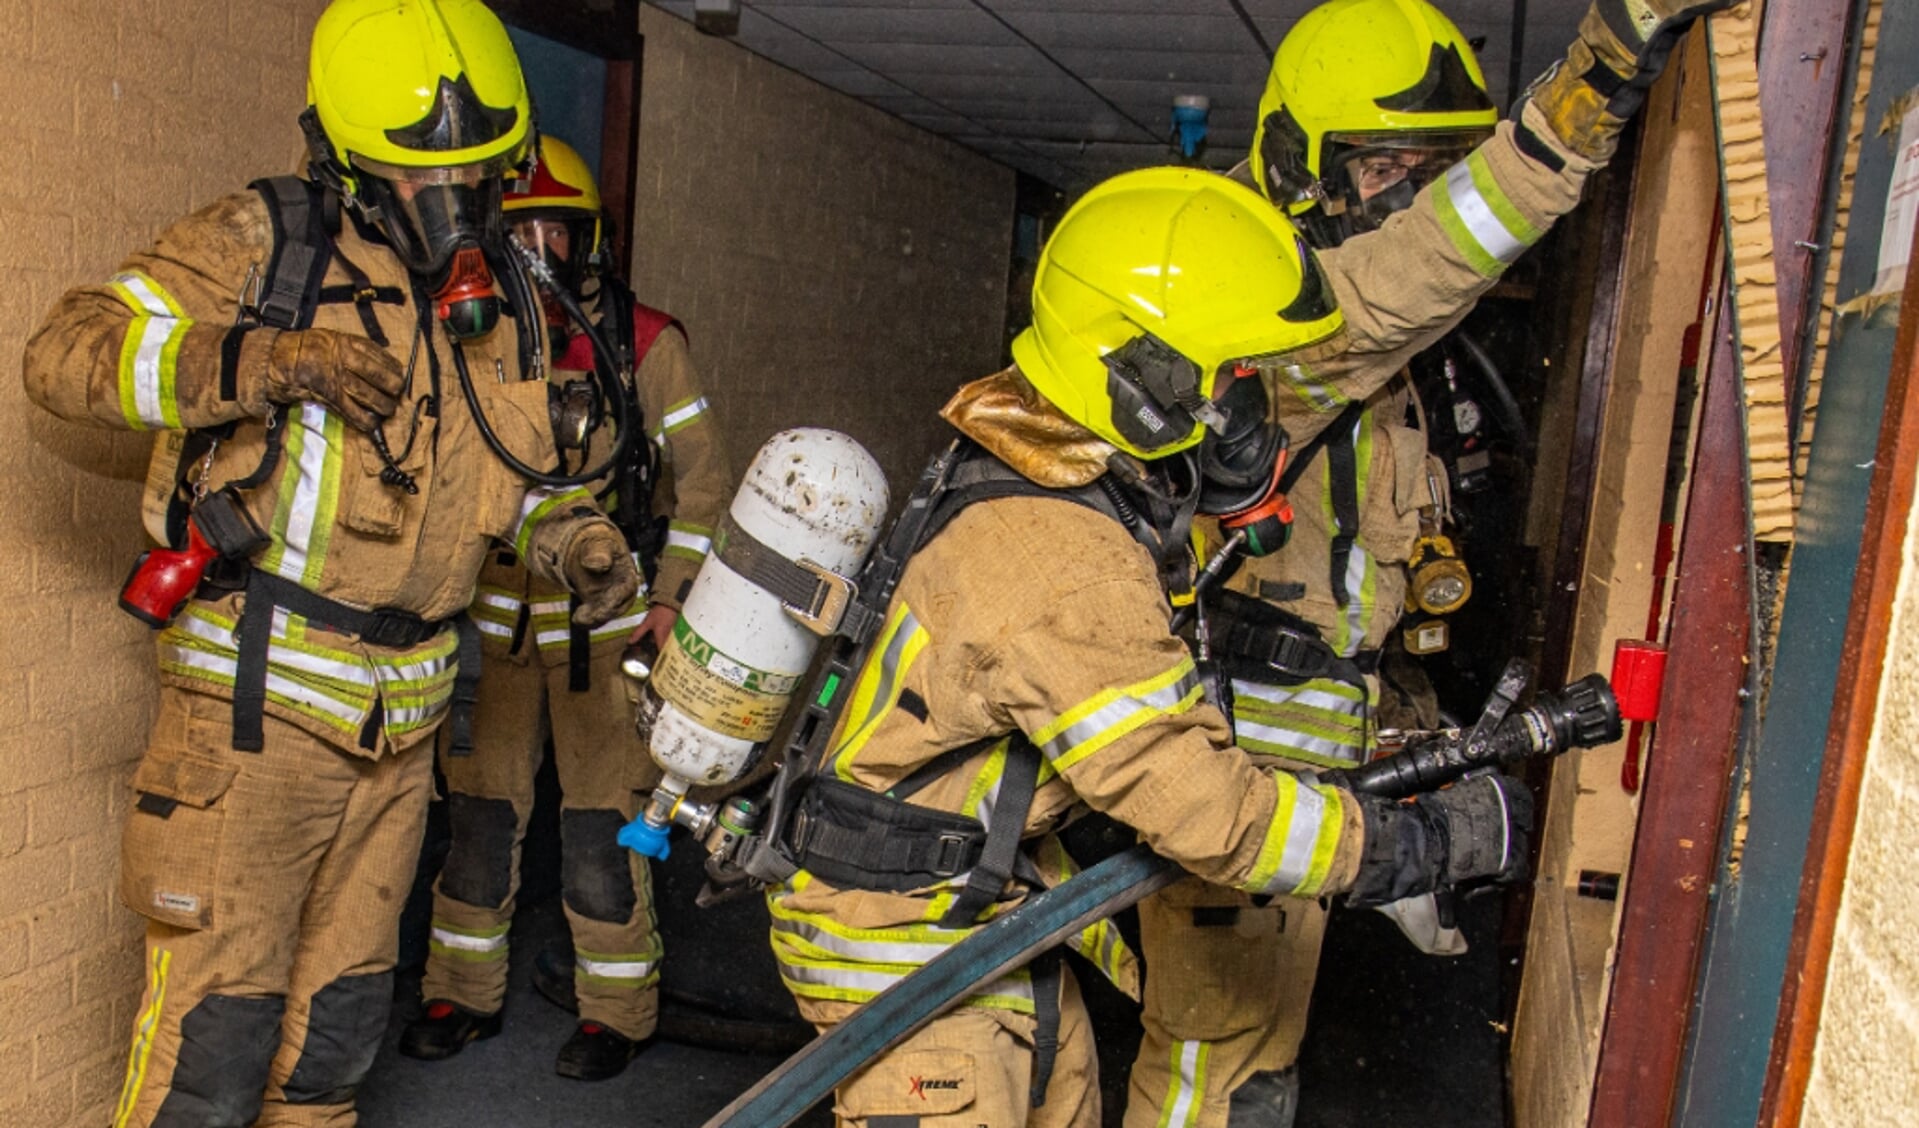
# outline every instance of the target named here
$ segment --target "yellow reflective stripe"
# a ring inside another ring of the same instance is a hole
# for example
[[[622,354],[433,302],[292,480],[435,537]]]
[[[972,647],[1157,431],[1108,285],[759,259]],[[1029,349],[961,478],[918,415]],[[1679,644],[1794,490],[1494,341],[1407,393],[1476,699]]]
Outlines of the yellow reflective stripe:
[[[148,1004],[138,1019],[127,1071],[113,1124],[115,1128],[125,1128],[133,1111],[145,1079],[153,1043],[164,1007],[171,951],[156,947],[149,955],[147,996]]]
[[[1341,805],[1335,790],[1329,787],[1308,786],[1289,773],[1281,773],[1271,775],[1276,790],[1274,811],[1253,868],[1240,887],[1253,892],[1280,895],[1306,895],[1309,884],[1315,890],[1326,876],[1324,867],[1330,865],[1330,851],[1322,858],[1321,849],[1326,843],[1325,829],[1329,818],[1335,823],[1332,842],[1336,844]]]
[[[1447,171],[1442,182],[1432,194],[1435,211],[1449,239],[1474,270],[1486,277],[1496,277],[1541,237],[1543,231],[1527,220],[1501,188],[1484,156],[1476,151]]]
[[[278,502],[270,531],[274,542],[260,563],[263,569],[312,589],[318,583],[337,509],[344,428],[340,419],[321,405],[304,402],[288,416]]]
[[[880,723],[896,704],[908,670],[930,638],[906,603],[900,600],[894,608],[872,652],[857,679],[846,709],[847,722],[839,746],[831,753],[836,776],[852,783],[852,762]]]
[[[116,274],[108,285],[136,315],[125,330],[119,366],[119,394],[122,413],[134,429],[180,428],[176,387],[177,355],[186,333],[194,323],[166,290],[144,272],[132,271]]]
[[[314,687],[297,683],[269,671],[266,677],[267,699],[319,721],[344,733],[357,733],[368,711],[352,709],[332,700]],[[231,689],[236,685],[236,663],[211,654],[163,645],[160,649],[160,669],[165,672],[206,681]]]
[[[1333,382],[1318,377],[1309,366],[1299,363],[1289,363],[1277,367],[1276,371],[1297,397],[1316,413],[1326,414],[1342,410],[1351,400],[1340,392]]]
[[[1344,830],[1344,801],[1337,788],[1325,785],[1312,785],[1325,801],[1326,809],[1322,817],[1318,834],[1313,845],[1306,876],[1297,888],[1294,894],[1304,897],[1315,897],[1320,893],[1331,872],[1337,852],[1339,840]]]
[[[1193,663],[1189,657],[1162,674],[1125,688],[1105,690],[1074,707],[1032,735],[1033,741],[1062,774],[1075,764],[1156,718],[1187,712],[1201,697],[1201,686]]]
[[[1183,1040],[1173,1043],[1171,1050],[1170,1086],[1157,1123],[1157,1128],[1189,1128],[1197,1123],[1204,1104],[1205,1078],[1211,1046],[1207,1041]]]
[[[663,948],[656,934],[647,951],[630,953],[602,953],[575,948],[576,980],[630,988],[642,986],[657,979]]]
[[[1002,739],[993,746],[988,757],[969,785],[961,810],[974,812],[974,816],[984,825],[990,826],[992,812],[995,807],[1004,773],[1010,742],[1009,737]]]
[[[1233,723],[1237,744],[1250,751],[1286,756],[1332,767],[1348,766],[1363,759],[1368,743],[1368,695],[1357,687],[1323,677],[1293,686],[1275,686],[1234,679]]]
[[[561,506],[571,504],[592,505],[592,495],[580,486],[566,489],[540,488],[528,490],[523,500],[520,517],[511,537],[516,553],[523,559],[528,558],[531,535],[538,525]]]

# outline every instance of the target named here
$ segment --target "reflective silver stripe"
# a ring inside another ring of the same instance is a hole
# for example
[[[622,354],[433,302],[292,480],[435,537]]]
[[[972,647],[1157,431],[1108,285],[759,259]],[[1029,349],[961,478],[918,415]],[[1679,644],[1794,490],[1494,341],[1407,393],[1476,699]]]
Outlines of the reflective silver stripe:
[[[903,974],[793,964],[781,961],[780,970],[783,977],[795,984],[877,993],[886,989],[904,978]],[[1030,982],[1008,976],[983,986],[976,994],[1017,998],[1030,1004],[1033,997]]]
[[[430,929],[432,939],[447,947],[467,951],[486,953],[504,950],[508,943],[508,934],[504,932],[495,937],[476,937],[434,926]]]
[[[544,614],[565,613],[570,610],[570,602],[566,600],[548,600],[546,601],[537,601],[531,604],[532,614]]]
[[[536,637],[536,644],[542,647],[546,647],[569,642],[571,637],[570,629],[564,628],[562,629],[537,632]]]
[[[482,633],[510,639],[514,633],[512,628],[483,619],[475,618],[473,621],[478,630]]]
[[[1235,717],[1234,729],[1236,736],[1243,746],[1255,742],[1345,762],[1359,762],[1359,743],[1347,743],[1288,729],[1251,722]]]
[[[790,935],[811,946],[847,959],[868,963],[923,964],[942,954],[968,934],[968,930],[952,930],[953,940],[947,943],[928,942],[857,940],[843,937],[811,923],[774,916],[772,922],[773,933]],[[794,953],[795,958],[808,959],[803,953]]]
[[[367,710],[342,703],[301,684],[285,678],[268,670],[265,680],[267,690],[289,700],[311,707],[347,722],[358,723],[365,717]],[[160,648],[162,659],[193,669],[237,679],[237,663],[233,660],[167,643]]]
[[[1336,648],[1342,657],[1350,657],[1358,651],[1364,640],[1370,603],[1361,597],[1372,559],[1365,548],[1355,542],[1349,555],[1345,582],[1350,599],[1344,611],[1348,636],[1344,645]]]
[[[645,617],[643,613],[620,617],[592,629],[590,637],[597,640],[633,630],[638,627]]]
[[[710,537],[669,527],[666,543],[666,548],[680,548],[704,555],[710,553],[712,541]]]
[[[1236,697],[1247,697],[1278,705],[1297,704],[1356,716],[1361,712],[1364,704],[1362,700],[1315,688],[1274,686],[1256,682],[1234,679],[1232,685]]]
[[[176,333],[184,332],[189,323],[165,314],[135,318],[140,334],[132,362],[133,399],[140,421],[150,427],[167,427],[169,423],[162,396],[162,358],[165,348]]]
[[[1328,412],[1337,410],[1349,401],[1344,396],[1340,395],[1324,382],[1313,376],[1300,364],[1286,364],[1282,369],[1293,389],[1318,411]]]
[[[1049,759],[1057,760],[1075,747],[1094,739],[1142,711],[1151,710],[1163,713],[1175,708],[1188,693],[1200,685],[1197,670],[1189,670],[1172,684],[1140,695],[1124,694],[1066,728],[1040,747]]]
[[[1265,893],[1283,895],[1298,887],[1309,875],[1314,850],[1325,815],[1326,800],[1320,793],[1301,783],[1295,790],[1295,798],[1288,825],[1285,844],[1277,870],[1261,891]]]
[[[388,724],[398,726],[416,725],[431,719],[448,708],[451,696],[451,687],[449,686],[445,695],[438,700],[428,704],[396,707],[388,704],[385,710]]]
[[[655,972],[659,961],[646,959],[626,961],[617,961],[593,959],[576,953],[576,969],[580,972],[597,977],[619,979],[643,979]]]
[[[512,613],[517,613],[524,604],[521,600],[513,597],[482,590],[476,594],[476,602]]]
[[[1514,235],[1498,217],[1473,182],[1471,167],[1467,161],[1460,161],[1452,166],[1445,175],[1445,187],[1454,209],[1466,229],[1490,257],[1502,263],[1511,264],[1527,249],[1527,245]]]
[[[383,683],[394,681],[416,681],[444,675],[458,663],[454,654],[450,653],[414,662],[376,664],[375,668]]]
[[[304,429],[296,469],[298,477],[286,517],[281,552],[276,571],[283,578],[299,582],[304,580],[324,486],[324,477],[330,453],[326,432],[328,410],[320,405],[305,401],[290,423]]]
[[[1196,1123],[1196,1115],[1200,1108],[1198,1088],[1198,1076],[1201,1055],[1206,1043],[1194,1040],[1181,1040],[1174,1048],[1174,1061],[1176,1066],[1175,1089],[1169,1096],[1168,1104],[1161,1120],[1170,1128],[1178,1128]]]
[[[670,432],[708,410],[707,400],[702,396],[680,408],[667,412],[660,421],[660,431]]]

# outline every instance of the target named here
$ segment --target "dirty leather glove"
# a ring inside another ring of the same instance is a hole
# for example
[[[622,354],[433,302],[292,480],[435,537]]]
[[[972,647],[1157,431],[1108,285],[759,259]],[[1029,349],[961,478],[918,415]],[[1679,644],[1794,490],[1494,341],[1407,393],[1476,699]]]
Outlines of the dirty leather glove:
[[[318,402],[341,415],[349,426],[369,432],[395,411],[404,381],[404,368],[390,353],[366,338],[324,329],[277,332],[256,375],[252,390],[264,403]]]
[[[582,525],[569,541],[562,555],[562,568],[568,588],[579,600],[572,620],[586,627],[598,627],[619,615],[630,607],[639,589],[641,576],[627,549],[625,539],[612,523],[603,519]]]
[[[1647,91],[1663,70],[1671,51],[1698,17],[1735,6],[1738,0],[1594,0],[1580,23],[1579,35],[1565,56],[1530,87],[1525,95],[1542,111],[1553,134],[1571,151],[1590,160],[1605,162],[1613,151],[1619,131],[1643,103]]]
[[[1354,908],[1378,905],[1479,879],[1513,883],[1526,877],[1533,809],[1532,795],[1521,783],[1495,773],[1467,778],[1446,789],[1401,804],[1358,795],[1365,826],[1364,848],[1359,871],[1347,900]]]

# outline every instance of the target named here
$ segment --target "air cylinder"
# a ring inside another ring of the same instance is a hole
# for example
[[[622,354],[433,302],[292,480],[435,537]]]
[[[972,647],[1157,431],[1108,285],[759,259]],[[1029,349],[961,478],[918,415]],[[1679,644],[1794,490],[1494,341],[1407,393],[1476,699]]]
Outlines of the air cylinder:
[[[753,571],[750,558],[783,557],[789,577],[814,574],[825,587],[846,590],[877,538],[885,516],[888,492],[885,477],[872,456],[850,436],[827,429],[803,428],[776,433],[758,452],[729,508],[729,521],[716,533],[714,548],[689,592],[669,644],[653,666],[641,712],[651,714],[650,753],[667,774],[641,817],[621,832],[621,841],[642,854],[665,858],[668,830],[676,820],[702,834],[709,812],[684,800],[688,788],[727,783],[742,777],[779,724],[821,641],[818,625],[804,621],[819,607],[798,607],[739,570]]]

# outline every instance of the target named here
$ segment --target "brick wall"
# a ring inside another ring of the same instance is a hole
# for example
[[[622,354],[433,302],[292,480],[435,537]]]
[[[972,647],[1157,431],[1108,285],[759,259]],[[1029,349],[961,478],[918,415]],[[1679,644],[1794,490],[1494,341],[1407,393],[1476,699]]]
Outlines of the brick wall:
[[[126,252],[150,240],[166,222],[258,176],[284,170],[297,150],[307,35],[321,0],[130,0],[112,4],[10,0],[0,24],[0,136],[7,137],[11,174],[0,202],[0,513],[8,544],[0,559],[0,599],[8,610],[0,661],[0,1018],[0,1125],[105,1125],[120,1085],[130,1022],[141,986],[138,924],[115,897],[118,832],[130,769],[141,748],[155,692],[148,633],[114,608],[114,595],[142,541],[136,502],[149,444],[138,436],[83,429],[54,421],[26,401],[16,367],[26,336],[65,287],[108,274]]]
[[[1808,1128],[1919,1124],[1919,943],[1919,898],[1913,891],[1912,854],[1919,837],[1919,507],[1909,521],[1882,682],[1855,831],[1802,1123]]]
[[[999,367],[1015,179],[1008,169],[764,60],[658,9],[643,7],[645,46],[632,278],[642,300],[678,314],[689,327],[692,350],[740,471],[764,438],[785,427],[816,424],[844,430],[869,445],[901,498],[927,456],[950,434],[934,413],[958,384]]]

